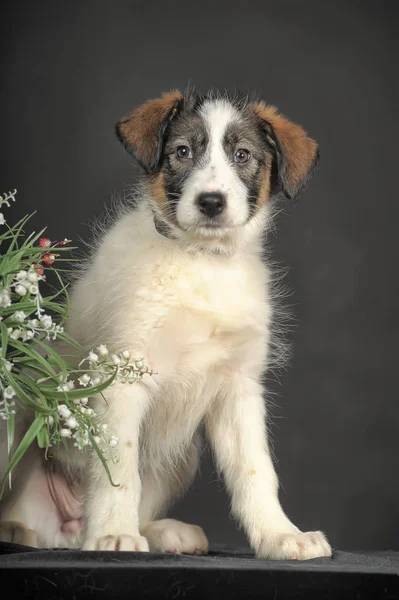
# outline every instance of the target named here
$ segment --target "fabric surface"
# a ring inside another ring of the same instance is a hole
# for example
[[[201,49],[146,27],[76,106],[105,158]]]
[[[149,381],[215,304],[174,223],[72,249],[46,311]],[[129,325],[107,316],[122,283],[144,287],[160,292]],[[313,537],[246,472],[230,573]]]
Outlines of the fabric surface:
[[[204,557],[150,553],[85,552],[62,550],[38,550],[16,545],[2,543],[0,547],[0,579],[3,586],[9,584],[13,592],[31,598],[163,598],[167,599],[182,598],[270,598],[277,600],[283,598],[330,599],[334,598],[379,599],[399,599],[399,552],[335,552],[332,559],[324,558],[307,561],[278,561],[256,560],[249,551],[217,547]]]

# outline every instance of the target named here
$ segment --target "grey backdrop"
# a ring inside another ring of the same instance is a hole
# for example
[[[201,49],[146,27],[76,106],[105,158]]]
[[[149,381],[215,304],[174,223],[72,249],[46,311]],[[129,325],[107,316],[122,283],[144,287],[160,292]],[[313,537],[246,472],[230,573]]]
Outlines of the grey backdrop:
[[[114,124],[130,107],[172,87],[184,87],[189,79],[204,90],[211,86],[255,90],[293,119],[303,124],[321,145],[320,169],[294,209],[288,202],[278,220],[278,230],[273,242],[275,258],[290,268],[287,281],[294,293],[286,302],[294,306],[297,325],[291,336],[296,347],[291,368],[280,376],[281,386],[273,382],[273,437],[283,506],[300,528],[324,528],[334,546],[349,549],[399,548],[399,380],[398,199],[397,43],[398,3],[394,0],[322,2],[315,0],[179,2],[175,1],[61,2],[10,2],[2,14],[1,139],[1,189],[19,188],[15,217],[38,208],[37,226],[48,224],[50,238],[89,236],[88,220],[102,212],[114,193],[122,191],[137,176],[113,133]],[[212,541],[241,544],[244,538],[229,518],[228,500],[207,457],[198,481],[172,514],[204,526]]]

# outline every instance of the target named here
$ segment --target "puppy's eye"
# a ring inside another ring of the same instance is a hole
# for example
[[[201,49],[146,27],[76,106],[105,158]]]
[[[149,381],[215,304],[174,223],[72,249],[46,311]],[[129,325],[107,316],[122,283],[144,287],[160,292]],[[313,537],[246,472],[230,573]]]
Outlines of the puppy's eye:
[[[244,149],[238,149],[235,154],[234,157],[234,161],[238,163],[243,163],[248,162],[251,157],[251,153],[248,150]]]
[[[181,159],[189,159],[193,156],[191,151],[189,147],[187,146],[182,145],[177,148],[176,153],[177,157]]]

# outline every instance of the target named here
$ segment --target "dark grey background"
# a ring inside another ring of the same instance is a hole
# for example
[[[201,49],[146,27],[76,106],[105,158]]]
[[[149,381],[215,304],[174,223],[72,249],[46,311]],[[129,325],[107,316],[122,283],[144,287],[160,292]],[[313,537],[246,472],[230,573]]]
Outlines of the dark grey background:
[[[211,86],[257,90],[263,98],[306,127],[320,143],[322,160],[317,174],[295,208],[286,203],[273,243],[275,257],[290,269],[287,281],[294,293],[286,302],[293,305],[298,325],[291,336],[296,348],[291,368],[280,376],[281,385],[273,384],[273,435],[283,506],[300,528],[324,528],[334,546],[347,549],[399,549],[399,352],[398,234],[397,141],[398,3],[394,0],[322,2],[316,0],[179,2],[175,1],[62,2],[9,2],[1,17],[2,77],[0,189],[19,188],[15,217],[38,208],[37,226],[48,224],[50,238],[89,236],[88,220],[101,213],[115,192],[120,192],[136,178],[129,159],[114,137],[113,124],[133,106],[172,87],[184,87],[189,79],[204,90]],[[229,518],[229,503],[208,459],[188,497],[176,507],[173,514],[204,526],[212,542],[241,543],[244,538]]]

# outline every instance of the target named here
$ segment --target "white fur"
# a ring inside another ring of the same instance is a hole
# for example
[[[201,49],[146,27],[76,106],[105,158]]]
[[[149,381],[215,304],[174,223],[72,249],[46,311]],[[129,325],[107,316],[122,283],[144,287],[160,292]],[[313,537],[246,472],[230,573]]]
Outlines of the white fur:
[[[227,199],[227,205],[221,216],[222,227],[235,227],[243,225],[247,221],[249,214],[249,207],[246,200],[247,190],[229,162],[223,148],[223,138],[229,122],[240,121],[240,116],[233,106],[225,100],[220,99],[206,102],[201,109],[201,115],[204,121],[209,137],[209,147],[203,159],[203,165],[195,169],[192,175],[187,178],[177,208],[177,219],[180,226],[187,230],[200,227],[204,220],[203,216],[198,209],[195,202],[198,194],[205,192],[221,192]],[[205,228],[201,235],[210,235],[210,231]]]
[[[74,289],[69,331],[89,349],[102,341],[112,349],[128,348],[133,354],[144,357],[157,374],[131,387],[115,386],[106,394],[110,406],[106,418],[120,440],[121,463],[112,467],[112,475],[121,488],[111,488],[100,464],[92,460],[87,512],[88,527],[85,548],[95,548],[101,537],[128,534],[137,541],[144,523],[155,519],[177,491],[170,484],[172,471],[178,481],[192,478],[195,433],[203,419],[219,466],[231,494],[233,511],[246,530],[251,544],[261,556],[282,557],[288,543],[288,556],[302,558],[329,553],[329,548],[321,533],[314,533],[315,544],[297,530],[284,514],[278,500],[277,480],[267,445],[265,426],[265,410],[260,377],[266,365],[271,316],[268,288],[269,273],[261,261],[260,250],[261,227],[251,227],[251,238],[245,228],[235,232],[240,250],[231,255],[191,251],[187,243],[183,249],[179,241],[160,236],[155,229],[145,200],[138,211],[121,218],[105,237],[92,264]],[[107,410],[102,401],[97,401],[96,411],[101,414]],[[146,491],[139,501],[141,485]],[[148,511],[148,505],[156,507],[152,513]]]
[[[155,228],[151,213],[152,198],[143,191],[138,209],[119,218],[100,242],[93,259],[74,287],[67,330],[89,350],[104,342],[112,352],[127,349],[135,356],[144,358],[156,373],[133,385],[117,384],[106,391],[107,405],[101,397],[92,402],[97,414],[108,422],[113,434],[119,438],[120,462],[110,465],[112,478],[120,487],[111,487],[102,465],[95,456],[85,462],[80,455],[63,456],[65,467],[83,473],[86,485],[84,549],[100,549],[206,551],[207,543],[202,533],[173,522],[153,523],[167,511],[169,503],[191,483],[196,471],[200,446],[198,427],[204,422],[208,438],[232,499],[232,511],[247,533],[251,545],[260,557],[302,559],[330,555],[331,549],[321,532],[301,533],[284,514],[278,499],[278,483],[268,447],[265,422],[266,416],[261,376],[267,365],[270,342],[271,308],[269,293],[270,276],[262,261],[262,233],[267,221],[267,208],[263,208],[256,219],[245,225],[247,207],[241,196],[240,185],[222,154],[220,138],[233,111],[221,102],[203,109],[212,134],[211,159],[208,166],[190,183],[178,219],[189,223],[194,193],[208,188],[227,190],[230,204],[228,214],[235,227],[206,244],[196,230],[181,234],[176,239],[161,236]]]

